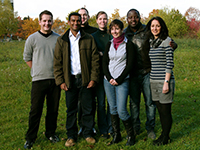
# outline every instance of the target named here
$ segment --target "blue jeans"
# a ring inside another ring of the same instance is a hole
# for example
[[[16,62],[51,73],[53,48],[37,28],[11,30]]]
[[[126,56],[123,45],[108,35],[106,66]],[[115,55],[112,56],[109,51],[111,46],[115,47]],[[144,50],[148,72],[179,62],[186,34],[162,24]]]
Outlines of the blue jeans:
[[[107,105],[107,112],[105,108],[106,106],[104,85],[103,83],[103,79],[101,78],[100,82],[97,84],[95,88],[97,100],[97,111],[98,127],[101,135],[102,134],[112,133],[112,129],[111,118],[110,114],[109,105]]]
[[[127,110],[127,101],[129,90],[129,80],[127,79],[121,84],[117,86],[115,86],[111,85],[105,78],[104,81],[104,86],[107,97],[108,102],[110,107],[110,111],[111,115],[116,115],[118,114],[120,119],[123,121],[129,120],[130,116]]]
[[[139,75],[136,77],[131,77],[130,80],[130,106],[131,116],[133,123],[134,130],[140,130],[140,120],[139,116],[140,112],[140,106],[141,92],[142,92],[144,97],[146,109],[146,115],[147,119],[146,124],[146,129],[147,131],[154,130],[155,124],[155,119],[156,107],[152,100],[150,85],[150,75],[149,73],[145,75]]]

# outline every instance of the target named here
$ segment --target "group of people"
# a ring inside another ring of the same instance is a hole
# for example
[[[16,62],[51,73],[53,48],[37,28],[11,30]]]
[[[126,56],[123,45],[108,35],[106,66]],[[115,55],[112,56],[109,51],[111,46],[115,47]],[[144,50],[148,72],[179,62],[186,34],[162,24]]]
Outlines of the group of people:
[[[40,13],[39,18],[40,31],[34,33],[26,40],[23,57],[28,66],[31,68],[32,83],[31,96],[31,109],[29,115],[29,127],[26,135],[24,149],[31,149],[36,139],[45,98],[46,98],[47,110],[45,124],[46,128],[45,135],[50,142],[55,143],[59,141],[59,137],[55,133],[57,126],[57,122],[60,94],[61,89],[65,91],[67,111],[66,127],[67,135],[66,147],[74,146],[77,142],[78,134],[82,134],[86,141],[92,144],[96,143],[94,136],[94,132],[96,104],[97,99],[97,116],[99,133],[102,137],[108,139],[112,134],[112,141],[106,145],[114,144],[122,141],[120,130],[120,118],[126,130],[127,134],[127,141],[126,145],[130,146],[135,144],[135,137],[140,134],[140,118],[139,120],[141,92],[143,93],[146,109],[146,114],[147,118],[146,125],[147,134],[148,138],[154,139],[153,144],[158,145],[168,144],[170,141],[169,135],[172,123],[171,106],[173,99],[174,90],[173,61],[173,52],[177,45],[168,35],[168,30],[165,23],[161,17],[153,17],[146,26],[140,22],[140,13],[135,9],[130,9],[127,14],[128,27],[124,29],[123,22],[117,19],[112,20],[107,30],[108,16],[104,11],[97,12],[96,21],[99,29],[89,26],[88,22],[89,18],[89,13],[86,8],[82,8],[77,12],[70,13],[68,20],[69,29],[61,36],[52,31],[53,20],[53,16],[51,12],[46,10]],[[154,132],[156,107],[158,109],[162,130],[161,134],[157,140]],[[127,101],[130,94],[130,115],[127,109]],[[107,104],[105,100],[105,94],[107,97]],[[78,129],[77,122],[78,122],[80,131]]]

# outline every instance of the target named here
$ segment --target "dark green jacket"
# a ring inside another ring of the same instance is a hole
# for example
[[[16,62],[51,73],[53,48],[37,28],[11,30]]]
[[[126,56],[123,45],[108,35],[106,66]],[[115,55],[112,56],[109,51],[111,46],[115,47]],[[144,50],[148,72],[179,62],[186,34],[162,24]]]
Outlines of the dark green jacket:
[[[90,81],[92,80],[96,82],[100,81],[99,80],[99,54],[94,40],[92,36],[88,34],[81,30],[80,29],[81,37],[79,40],[79,49],[81,66],[82,84],[82,86],[87,86]],[[54,73],[56,84],[59,85],[63,83],[67,83],[66,84],[69,89],[71,86],[70,80],[71,76],[71,67],[70,50],[69,29],[64,35],[59,37],[56,44],[54,55]]]

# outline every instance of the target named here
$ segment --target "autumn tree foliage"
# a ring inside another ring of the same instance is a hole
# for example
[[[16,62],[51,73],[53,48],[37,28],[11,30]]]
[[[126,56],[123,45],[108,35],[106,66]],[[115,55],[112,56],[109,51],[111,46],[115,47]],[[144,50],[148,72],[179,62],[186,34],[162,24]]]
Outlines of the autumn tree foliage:
[[[5,0],[3,1],[4,2],[0,1],[0,36],[7,36],[7,34],[12,34],[17,31],[18,25],[18,20],[16,16],[17,16],[17,13],[13,11],[12,5],[11,4],[9,0]]]
[[[109,17],[108,25],[109,24],[115,19],[118,19],[122,21],[124,25],[124,27],[127,27],[126,16],[121,17],[119,13],[119,9],[116,8],[114,11],[115,12],[111,14],[111,17]]]
[[[39,30],[40,30],[39,22],[38,18],[33,19],[31,18],[24,20],[22,25],[22,29],[23,31],[22,32],[24,33],[24,37],[26,40],[28,36]]]
[[[65,21],[61,21],[59,18],[56,18],[53,23],[52,30],[57,33],[61,35],[64,33],[67,28],[67,25]]]
[[[190,37],[195,38],[199,37],[200,39],[200,34],[199,36],[200,32],[200,10],[193,7],[191,7],[186,11],[185,16],[187,20],[187,24],[189,27],[189,31],[188,29],[189,33],[188,32],[189,36]]]

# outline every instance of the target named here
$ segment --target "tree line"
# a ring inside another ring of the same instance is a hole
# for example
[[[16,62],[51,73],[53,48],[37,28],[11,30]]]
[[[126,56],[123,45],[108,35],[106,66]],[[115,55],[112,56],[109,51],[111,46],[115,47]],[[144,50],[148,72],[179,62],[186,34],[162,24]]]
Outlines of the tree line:
[[[166,7],[165,7],[161,9],[154,9],[150,12],[148,17],[143,17],[141,14],[141,22],[145,24],[154,16],[159,16],[163,18],[167,25],[169,30],[169,35],[172,37],[179,37],[196,38],[200,38],[200,10],[196,8],[192,7],[191,7],[186,11],[184,15],[181,14],[178,9],[170,9]],[[6,37],[12,37],[12,39],[25,39],[31,34],[40,29],[39,25],[39,21],[38,18],[33,19],[28,16],[29,17],[24,17],[23,19],[14,12],[10,3],[6,0],[3,2],[0,1],[0,38],[2,39]],[[66,16],[66,21],[63,21],[58,18],[54,19],[54,23],[52,29],[54,31],[59,34],[63,34],[69,27],[67,23],[68,16],[67,18]],[[114,11],[109,18],[108,24],[114,19],[119,19],[123,22],[125,27],[127,26],[126,17],[125,15],[121,17],[119,13],[119,9],[115,9]],[[96,20],[96,16],[94,15],[90,17],[89,23],[92,27],[93,26],[97,27]],[[79,10],[75,10],[76,12]]]

